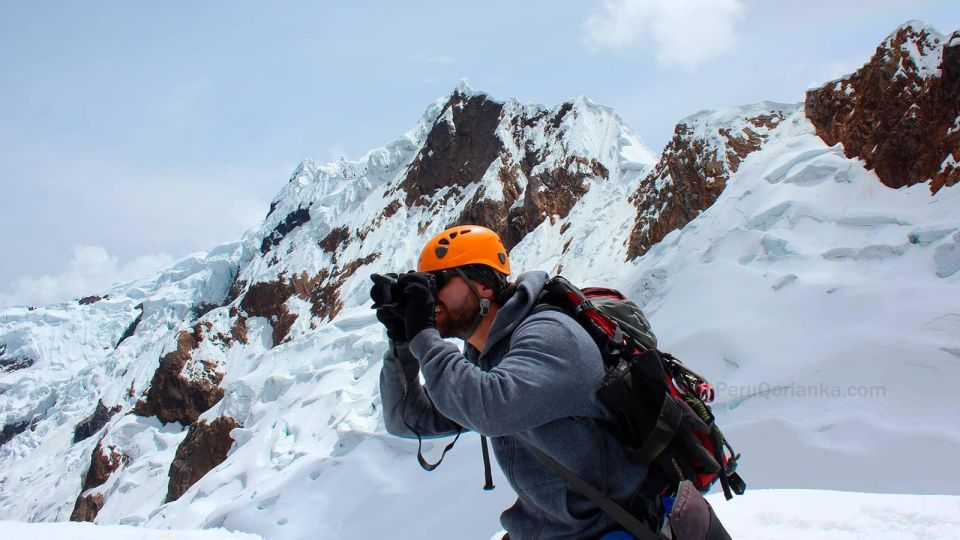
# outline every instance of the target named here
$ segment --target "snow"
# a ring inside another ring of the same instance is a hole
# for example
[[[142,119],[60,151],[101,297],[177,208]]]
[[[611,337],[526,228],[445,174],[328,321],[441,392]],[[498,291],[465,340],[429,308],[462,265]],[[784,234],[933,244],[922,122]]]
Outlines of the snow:
[[[960,522],[960,496],[933,496],[870,494],[815,490],[752,490],[734,502],[725,502],[720,494],[707,498],[733,538],[766,540],[772,538],[783,540],[814,538],[828,540],[871,538],[891,540],[920,538],[941,539],[955,539]]]
[[[948,130],[946,134],[948,136],[958,132],[960,132],[960,116],[956,116],[952,125]]]
[[[276,211],[240,241],[185,259],[152,276],[109,289],[109,298],[84,307],[75,303],[0,310],[0,341],[8,350],[38,360],[32,368],[0,374],[0,422],[6,425],[36,418],[36,424],[0,447],[0,519],[61,522],[69,517],[93,449],[100,440],[123,451],[129,462],[98,489],[106,501],[97,522],[183,531],[223,528],[272,538],[489,538],[498,531],[497,517],[516,497],[495,466],[496,491],[484,493],[478,436],[466,434],[438,471],[427,473],[416,464],[416,443],[384,433],[377,377],[387,341],[369,306],[369,274],[411,268],[423,242],[461,213],[479,188],[496,197],[496,161],[478,184],[439,192],[426,206],[401,207],[389,218],[380,213],[405,194],[396,191],[446,101],[434,101],[412,131],[358,159],[319,165],[305,159],[276,199]],[[743,161],[716,203],[635,261],[625,262],[625,244],[638,211],[628,200],[654,164],[654,155],[612,111],[583,98],[575,100],[555,129],[545,121],[513,131],[509,118],[553,117],[562,110],[506,100],[498,131],[509,159],[520,159],[528,142],[549,161],[578,155],[599,160],[610,176],[587,178],[590,188],[565,219],[546,219],[511,251],[514,269],[560,271],[577,284],[618,287],[644,306],[663,346],[716,383],[719,422],[743,458],[741,471],[752,490],[734,503],[710,498],[735,537],[948,537],[957,520],[958,497],[934,496],[955,491],[960,476],[949,466],[960,442],[960,425],[947,382],[960,378],[960,315],[955,307],[960,276],[960,188],[947,186],[931,196],[927,185],[890,190],[860,164],[819,139],[798,106],[768,103],[699,113],[686,120],[694,136],[716,141],[712,151],[725,152],[719,129],[743,136],[746,117],[775,112],[785,118],[775,129],[757,128],[769,139]],[[229,335],[230,306],[217,307],[196,321],[190,311],[201,302],[220,304],[236,276],[250,284],[342,265],[375,253],[380,256],[343,281],[340,297],[345,307],[331,322],[310,317],[310,303],[293,296],[285,305],[298,318],[286,342],[273,346],[270,320],[256,316],[246,321],[249,344],[225,347],[204,341],[196,356],[223,367],[225,397],[200,418],[234,417],[239,423],[229,456],[176,501],[163,503],[169,466],[187,428],[129,414],[177,333],[201,321]],[[73,444],[73,426],[92,412],[98,400],[123,408],[97,436]],[[297,208],[310,208],[311,220],[287,234],[271,252],[261,256],[260,241]],[[4,522],[17,530],[6,536],[102,534],[90,525],[67,525],[69,532]],[[350,240],[334,258],[316,244],[339,226],[348,228]],[[142,311],[136,334],[114,349],[125,329]],[[426,442],[427,457],[434,461],[447,440]],[[880,492],[873,495],[826,490]]]
[[[827,148],[805,120],[784,123],[762,150],[747,157],[716,203],[676,235],[669,236],[635,264],[623,286],[633,295],[641,296],[663,348],[693,363],[709,378],[726,386],[715,408],[730,439],[750,460],[743,473],[752,487],[797,487],[889,492],[942,493],[954,491],[958,476],[943,473],[934,460],[917,463],[916,454],[949,456],[960,443],[956,422],[944,412],[951,407],[923,390],[960,376],[960,367],[945,349],[958,347],[960,332],[933,331],[927,324],[956,311],[957,259],[953,239],[932,231],[960,228],[960,190],[945,190],[931,198],[927,185],[898,190],[885,187],[856,161],[845,159],[839,147]],[[873,395],[784,392],[776,394],[735,390],[765,388],[818,388],[821,383],[843,389],[882,387],[886,392]],[[777,456],[789,456],[790,462],[809,464],[801,469],[785,467]],[[876,475],[876,470],[896,471],[909,461],[911,472]]]
[[[904,30],[908,32],[908,40],[900,46],[912,65],[911,71],[915,71],[921,78],[927,78],[933,76],[940,76],[940,68],[944,38],[935,27],[922,21],[912,20],[901,25],[884,41],[881,47],[892,48],[894,39],[897,34]],[[898,77],[905,73],[905,68],[901,62],[897,73]]]
[[[99,540],[106,538],[113,540],[258,540],[262,537],[253,534],[232,532],[221,529],[195,530],[191,531],[182,530],[174,532],[121,525],[97,525],[86,523],[48,523],[36,524],[11,521],[0,521],[0,536],[7,538],[29,538],[33,540],[60,540],[67,537],[73,540]]]
[[[751,490],[734,502],[726,502],[720,494],[708,496],[708,500],[733,538],[749,540],[821,538],[827,540],[874,538],[887,540],[921,538],[934,540],[955,538],[960,521],[960,496],[927,495],[871,494],[818,490]],[[491,535],[487,527],[472,528],[468,522],[449,530],[431,528],[430,512],[423,512],[415,517],[398,515],[391,510],[391,498],[404,494],[387,492],[367,503],[378,510],[356,515],[357,520],[341,519],[333,536],[318,522],[317,530],[304,529],[303,537],[336,538],[404,537],[452,537],[471,539],[501,538],[501,532]],[[120,540],[157,540],[174,538],[188,540],[251,540],[271,537],[231,531],[227,529],[181,530],[174,531],[119,525],[96,525],[84,523],[43,523],[33,524],[0,520],[0,534],[7,538],[98,540],[105,538]],[[425,508],[436,508],[449,502],[421,496]],[[278,503],[280,496],[265,498],[263,509]]]

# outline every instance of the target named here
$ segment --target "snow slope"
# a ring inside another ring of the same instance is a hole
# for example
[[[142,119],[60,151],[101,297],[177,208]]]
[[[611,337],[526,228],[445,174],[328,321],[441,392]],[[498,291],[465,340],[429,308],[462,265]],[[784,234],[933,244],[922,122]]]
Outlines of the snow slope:
[[[87,523],[26,523],[11,521],[0,521],[0,534],[5,538],[29,538],[33,540],[59,540],[65,538],[76,540],[99,540],[105,538],[113,540],[190,540],[260,540],[260,536],[244,533],[229,532],[222,530],[180,531],[173,532],[119,525],[95,525]]]
[[[960,373],[960,296],[957,249],[960,245],[960,190],[950,189],[931,197],[926,184],[897,190],[885,187],[856,161],[845,159],[839,147],[826,147],[799,113],[779,127],[763,149],[747,157],[716,203],[681,231],[675,231],[623,275],[625,288],[643,300],[663,348],[693,363],[718,385],[718,412],[728,434],[748,458],[742,472],[753,487],[798,487],[910,493],[956,493],[960,473],[942,464],[960,445],[960,422],[954,413],[950,388]]]
[[[960,497],[950,496],[871,494],[817,490],[753,490],[737,500],[737,504],[725,504],[719,494],[708,497],[730,534],[739,540],[798,539],[850,540],[864,538],[891,540],[921,538],[935,540],[955,538],[960,522]],[[36,540],[57,540],[68,537],[77,540],[98,540],[104,538],[115,540],[154,540],[175,538],[185,540],[251,540],[262,537],[245,533],[228,533],[222,529],[164,531],[140,527],[78,523],[27,523],[0,520],[0,535],[6,538],[30,538]],[[437,530],[424,526],[417,530],[428,536],[470,538],[463,526],[450,531]],[[384,518],[380,517],[381,512],[370,512],[356,517],[356,522],[394,518],[388,510]],[[372,531],[360,528],[343,531],[343,538],[365,538]],[[443,501],[426,499],[426,503],[441,505]],[[495,533],[490,539],[499,539],[502,533]]]

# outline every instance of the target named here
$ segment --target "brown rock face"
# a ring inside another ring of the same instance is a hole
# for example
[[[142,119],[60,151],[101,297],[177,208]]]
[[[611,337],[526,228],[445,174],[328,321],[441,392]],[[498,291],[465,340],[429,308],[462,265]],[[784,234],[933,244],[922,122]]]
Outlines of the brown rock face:
[[[104,448],[99,444],[94,448],[91,458],[91,464],[85,477],[80,495],[77,500],[70,518],[71,521],[85,521],[92,522],[104,504],[104,495],[100,493],[83,495],[86,491],[103,485],[115,471],[127,462],[127,457],[120,452],[115,446]]]
[[[102,492],[89,495],[82,495],[78,497],[70,517],[70,521],[79,522],[93,522],[103,506],[105,501]]]
[[[345,281],[355,273],[360,267],[372,263],[382,255],[378,252],[374,252],[360,259],[356,259],[342,265],[338,263],[333,267],[332,271],[322,273],[320,283],[310,291],[309,298],[312,304],[311,316],[332,319],[344,308],[339,292]]]
[[[231,327],[230,338],[243,344],[248,344],[248,340],[246,324],[246,317],[242,316],[236,316],[234,323]]]
[[[134,409],[134,413],[141,416],[157,416],[163,423],[178,422],[184,425],[192,424],[200,415],[211,407],[223,397],[223,390],[218,385],[222,379],[222,375],[212,363],[195,360],[192,356],[200,341],[204,339],[205,326],[198,324],[190,331],[181,331],[177,337],[177,349],[161,358],[159,366],[152,379],[145,398],[137,403]],[[186,379],[182,373],[188,361],[195,366],[194,375]]]
[[[960,31],[955,32],[946,42],[932,28],[909,24],[899,29],[880,45],[869,62],[848,78],[832,82],[806,93],[805,112],[820,136],[829,146],[841,142],[846,156],[863,160],[867,168],[872,169],[886,186],[898,188],[931,181],[931,193],[960,181],[960,171],[956,164],[960,150]]]
[[[337,249],[342,247],[349,243],[350,239],[350,234],[348,229],[345,225],[332,230],[326,237],[319,242],[320,247],[325,251],[331,253],[335,253]]]
[[[121,406],[117,405],[111,408],[107,408],[101,399],[97,405],[93,414],[80,422],[75,428],[73,440],[75,444],[92,436],[106,425],[113,416],[121,410]]]
[[[290,313],[285,304],[294,293],[293,281],[304,282],[314,282],[304,274],[295,276],[293,280],[285,280],[256,283],[250,286],[240,303],[240,307],[249,317],[263,317],[268,318],[273,329],[272,339],[274,345],[281,343],[297,319],[296,315]],[[309,299],[309,294],[304,296]],[[300,288],[306,288],[302,284]]]
[[[273,329],[272,337],[273,345],[278,345],[286,339],[293,325],[297,320],[297,315],[290,312],[286,305],[287,301],[294,296],[311,303],[311,316],[332,319],[342,310],[343,305],[338,292],[346,280],[362,266],[370,263],[380,257],[380,253],[372,253],[361,259],[352,260],[342,265],[336,261],[338,252],[346,244],[340,241],[340,236],[347,233],[345,227],[333,230],[324,241],[334,250],[334,267],[322,270],[317,276],[310,276],[305,272],[289,278],[282,272],[277,280],[252,284],[244,294],[239,306],[243,313],[236,319],[231,331],[233,339],[246,343],[247,339],[245,323],[247,317],[263,317],[268,319]]]
[[[489,166],[503,152],[503,144],[494,132],[499,123],[503,104],[488,100],[485,95],[468,97],[455,91],[441,112],[440,119],[434,124],[423,147],[408,169],[407,176],[401,185],[406,194],[406,205],[410,207],[419,202],[424,205],[427,197],[448,186],[466,186],[479,181]]]
[[[170,468],[168,490],[165,502],[175,501],[209,471],[224,461],[233,442],[229,434],[232,429],[239,427],[238,423],[231,417],[221,417],[208,424],[204,420],[191,426],[187,436],[178,448]]]
[[[503,104],[491,101],[485,96],[466,97],[456,91],[443,109],[419,155],[415,158],[401,187],[406,193],[406,206],[431,205],[429,197],[443,188],[449,188],[444,198],[432,200],[431,212],[439,217],[451,197],[461,200],[467,187],[480,181],[488,170],[495,167],[499,193],[493,196],[482,186],[471,196],[460,216],[445,225],[478,224],[497,231],[509,250],[545,220],[554,216],[565,217],[573,206],[589,189],[588,178],[609,178],[609,172],[602,164],[591,158],[567,152],[563,143],[563,122],[568,116],[575,117],[578,113],[572,103],[565,103],[554,111],[537,108],[519,108],[507,118]],[[420,224],[421,234],[434,222],[427,220]],[[384,214],[396,212],[392,205]],[[522,197],[522,203],[513,207]]]
[[[99,443],[91,454],[91,464],[85,477],[82,489],[86,490],[103,485],[109,478],[109,476],[127,462],[127,457],[120,452],[115,446],[109,446],[105,448]]]
[[[543,155],[528,154],[521,164],[521,168],[528,179],[522,205],[509,211],[506,230],[501,233],[507,248],[510,249],[517,244],[531,231],[553,215],[564,219],[576,203],[590,189],[586,181],[588,177],[600,177],[605,179],[609,177],[609,171],[597,161],[579,156],[567,156],[554,168],[535,174],[532,169],[542,162]]]
[[[278,245],[287,234],[310,220],[309,208],[298,208],[297,210],[290,213],[275,227],[273,231],[262,240],[260,249],[261,254],[265,254],[274,246]]]
[[[714,203],[725,187],[730,175],[736,172],[744,158],[758,150],[767,139],[769,131],[779,125],[785,116],[779,109],[741,118],[739,131],[724,127],[696,131],[693,126],[682,122],[676,126],[675,133],[652,172],[643,180],[630,199],[639,211],[628,242],[627,258],[631,260],[642,255],[671,231],[681,228]]]

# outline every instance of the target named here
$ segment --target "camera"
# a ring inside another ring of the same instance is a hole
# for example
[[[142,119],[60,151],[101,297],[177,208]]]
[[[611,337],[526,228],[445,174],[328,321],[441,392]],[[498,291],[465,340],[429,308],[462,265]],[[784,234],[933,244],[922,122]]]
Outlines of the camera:
[[[436,278],[432,273],[427,273],[410,271],[402,275],[394,273],[380,274],[371,274],[372,285],[370,295],[374,302],[372,309],[397,309],[406,304],[408,298],[405,298],[404,287],[415,281],[425,283],[434,297],[438,294],[438,287]]]
[[[402,290],[398,281],[398,274],[394,273],[386,274],[372,274],[371,279],[374,283],[371,289],[370,295],[374,302],[372,309],[393,309],[398,307],[398,301],[402,294]]]

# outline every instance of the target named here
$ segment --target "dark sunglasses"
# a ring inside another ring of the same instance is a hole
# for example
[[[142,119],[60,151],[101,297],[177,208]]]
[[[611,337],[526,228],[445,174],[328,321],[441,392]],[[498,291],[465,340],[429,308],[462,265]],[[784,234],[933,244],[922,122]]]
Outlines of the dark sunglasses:
[[[431,272],[435,279],[438,290],[444,288],[447,283],[455,277],[459,275],[455,270],[440,270]]]

